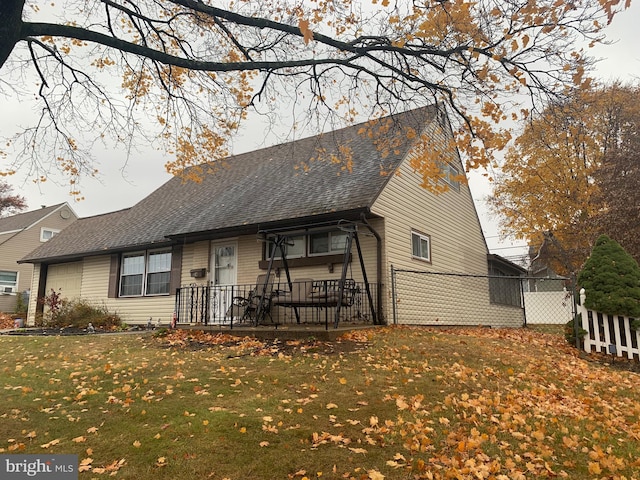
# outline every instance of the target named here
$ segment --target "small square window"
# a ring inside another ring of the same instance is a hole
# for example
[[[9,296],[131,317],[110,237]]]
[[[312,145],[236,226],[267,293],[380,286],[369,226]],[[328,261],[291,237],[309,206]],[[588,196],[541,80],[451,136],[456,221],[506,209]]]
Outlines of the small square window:
[[[430,236],[428,235],[413,231],[412,231],[411,235],[412,239],[412,257],[419,259],[424,261],[431,262],[431,245]]]
[[[40,236],[40,240],[41,242],[45,242],[49,240],[58,233],[60,232],[60,230],[43,227],[44,228],[41,228]]]

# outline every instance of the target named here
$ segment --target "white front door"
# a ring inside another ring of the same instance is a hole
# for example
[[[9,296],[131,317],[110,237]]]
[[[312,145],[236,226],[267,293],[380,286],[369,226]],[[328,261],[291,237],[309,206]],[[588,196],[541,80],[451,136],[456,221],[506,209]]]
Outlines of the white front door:
[[[233,242],[225,243],[212,243],[212,260],[211,271],[213,272],[212,285],[212,317],[213,322],[218,323],[224,322],[226,313],[231,305],[232,297],[232,288],[237,282],[237,243]]]

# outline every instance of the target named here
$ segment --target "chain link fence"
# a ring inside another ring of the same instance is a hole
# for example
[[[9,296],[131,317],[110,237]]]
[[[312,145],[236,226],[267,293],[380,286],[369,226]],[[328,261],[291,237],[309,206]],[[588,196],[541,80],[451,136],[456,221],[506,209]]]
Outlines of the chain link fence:
[[[575,309],[570,279],[554,278],[491,276],[392,269],[392,311],[394,324],[417,325],[465,326],[515,327],[525,326],[555,333],[561,333],[565,324],[573,318]]]

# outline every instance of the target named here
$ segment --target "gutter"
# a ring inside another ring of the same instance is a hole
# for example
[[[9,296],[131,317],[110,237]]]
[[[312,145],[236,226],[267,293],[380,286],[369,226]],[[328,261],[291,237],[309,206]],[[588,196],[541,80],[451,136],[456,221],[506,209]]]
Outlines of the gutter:
[[[375,230],[367,220],[364,211],[361,215],[361,221],[376,238],[376,267],[377,279],[376,310],[379,324],[385,324],[384,316],[381,308],[382,306],[382,238],[379,233]]]

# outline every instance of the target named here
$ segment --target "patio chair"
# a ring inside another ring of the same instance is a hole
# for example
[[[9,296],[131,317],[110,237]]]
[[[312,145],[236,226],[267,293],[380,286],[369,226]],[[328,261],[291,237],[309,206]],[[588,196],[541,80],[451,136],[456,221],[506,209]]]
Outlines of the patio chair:
[[[227,315],[235,318],[239,317],[239,322],[248,322],[253,325],[257,325],[265,320],[267,316],[273,321],[271,314],[271,298],[273,294],[274,284],[274,275],[261,274],[257,277],[256,284],[245,296],[234,296]]]

